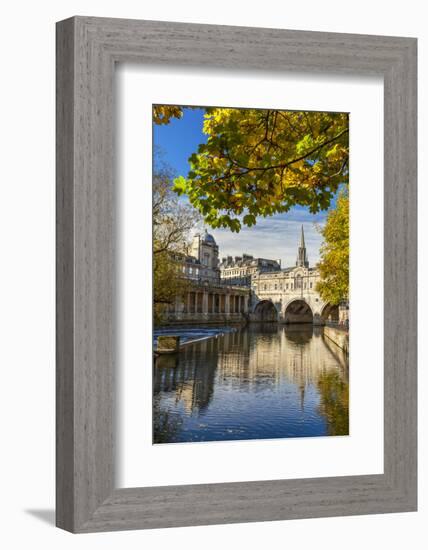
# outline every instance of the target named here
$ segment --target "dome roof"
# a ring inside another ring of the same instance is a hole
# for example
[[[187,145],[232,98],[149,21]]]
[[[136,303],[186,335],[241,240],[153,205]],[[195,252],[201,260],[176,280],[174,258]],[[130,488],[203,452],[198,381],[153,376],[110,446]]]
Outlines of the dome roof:
[[[213,236],[206,231],[208,230],[205,230],[205,232],[203,236],[202,237],[202,242],[215,245],[216,243],[216,242]]]

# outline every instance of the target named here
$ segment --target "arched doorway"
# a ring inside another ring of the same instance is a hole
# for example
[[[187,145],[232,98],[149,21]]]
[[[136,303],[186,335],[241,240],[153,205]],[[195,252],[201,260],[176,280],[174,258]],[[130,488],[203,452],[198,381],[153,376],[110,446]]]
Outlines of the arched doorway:
[[[284,314],[284,323],[313,323],[313,314],[311,309],[309,305],[303,300],[297,299],[288,304]]]
[[[254,310],[254,320],[258,322],[277,322],[278,318],[278,314],[276,309],[273,303],[269,300],[263,300],[257,304]]]
[[[321,318],[323,323],[334,323],[334,324],[338,323],[339,319],[339,309],[338,305],[335,305],[328,303],[323,307],[321,314]]]

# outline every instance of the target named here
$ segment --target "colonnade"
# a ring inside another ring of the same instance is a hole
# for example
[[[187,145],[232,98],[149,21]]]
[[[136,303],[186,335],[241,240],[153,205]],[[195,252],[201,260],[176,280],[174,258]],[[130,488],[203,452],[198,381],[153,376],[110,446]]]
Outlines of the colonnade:
[[[229,286],[216,287],[212,285],[201,288],[194,286],[189,289],[182,298],[177,297],[176,302],[169,307],[167,316],[169,321],[173,322],[175,321],[202,322],[206,321],[219,322],[224,322],[228,320],[239,321],[249,312],[250,290],[242,287],[240,288]]]
[[[212,314],[243,314],[248,312],[248,296],[242,294],[215,292],[208,290],[190,290],[185,297],[183,306],[183,313]]]

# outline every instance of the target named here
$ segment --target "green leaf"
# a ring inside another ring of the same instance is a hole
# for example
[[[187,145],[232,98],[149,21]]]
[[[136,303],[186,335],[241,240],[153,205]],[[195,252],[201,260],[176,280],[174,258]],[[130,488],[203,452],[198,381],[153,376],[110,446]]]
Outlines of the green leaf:
[[[187,180],[182,176],[178,176],[180,177],[175,178],[173,182],[173,188],[172,186],[173,191],[180,195],[186,192],[187,186]]]
[[[243,223],[249,227],[250,227],[256,224],[256,217],[252,214],[246,214],[243,219]]]

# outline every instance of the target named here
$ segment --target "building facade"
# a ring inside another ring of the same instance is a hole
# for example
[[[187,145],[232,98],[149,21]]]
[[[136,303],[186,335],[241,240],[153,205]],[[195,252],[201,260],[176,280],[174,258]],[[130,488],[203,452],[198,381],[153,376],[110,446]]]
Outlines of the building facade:
[[[203,233],[197,233],[193,238],[190,250],[190,257],[197,260],[198,266],[198,274],[199,280],[217,283],[220,279],[219,258],[219,249],[214,237],[205,230]]]
[[[295,266],[272,272],[258,272],[252,276],[251,283],[252,299],[250,309],[250,321],[276,321],[284,323],[310,323],[322,325],[328,322],[345,322],[345,309],[326,303],[316,289],[320,276],[317,269],[310,267],[306,249],[304,231],[302,225]]]
[[[224,283],[251,287],[251,281],[253,276],[259,272],[264,272],[279,271],[281,268],[279,261],[261,258],[255,258],[251,255],[247,254],[243,254],[242,256],[229,256],[222,258],[220,265],[220,278]]]
[[[231,283],[226,284],[220,279],[219,256],[219,248],[213,236],[206,231],[194,236],[190,249],[190,255],[176,255],[175,260],[184,276],[189,282],[188,289],[183,296],[177,296],[175,302],[168,307],[164,315],[165,323],[179,323],[183,324],[202,323],[237,323],[244,322],[248,317],[250,302],[250,285],[244,286],[235,285]]]

